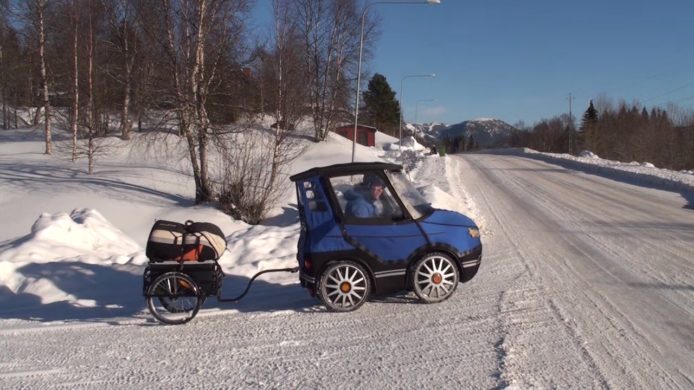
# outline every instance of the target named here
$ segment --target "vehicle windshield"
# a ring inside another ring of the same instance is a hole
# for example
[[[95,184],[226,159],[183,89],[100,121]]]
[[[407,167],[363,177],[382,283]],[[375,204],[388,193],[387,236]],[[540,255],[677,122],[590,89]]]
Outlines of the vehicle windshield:
[[[407,178],[403,172],[387,172],[388,177],[404,205],[414,219],[418,219],[432,211],[431,205],[414,186]]]

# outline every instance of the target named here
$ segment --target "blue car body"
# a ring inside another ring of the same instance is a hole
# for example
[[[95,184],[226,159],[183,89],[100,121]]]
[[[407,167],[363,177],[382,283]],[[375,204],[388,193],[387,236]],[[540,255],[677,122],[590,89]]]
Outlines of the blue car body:
[[[469,217],[456,212],[424,207],[416,213],[410,213],[402,198],[388,180],[388,173],[403,171],[401,165],[375,162],[343,164],[314,168],[290,177],[296,186],[301,228],[297,257],[299,263],[301,285],[315,293],[321,273],[331,262],[347,260],[358,263],[366,269],[373,283],[373,293],[382,294],[411,289],[410,274],[412,265],[423,256],[435,252],[444,253],[453,259],[458,267],[461,282],[467,282],[475,276],[481,263],[482,247],[477,226]],[[365,173],[373,173],[381,175],[403,212],[395,217],[364,221],[348,217],[340,206],[338,192],[331,183],[331,177]]]

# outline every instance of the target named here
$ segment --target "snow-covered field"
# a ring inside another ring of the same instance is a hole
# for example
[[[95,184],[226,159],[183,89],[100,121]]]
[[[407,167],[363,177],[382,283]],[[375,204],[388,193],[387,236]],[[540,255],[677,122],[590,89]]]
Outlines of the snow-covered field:
[[[514,156],[426,156],[418,145],[392,146],[396,140],[379,133],[376,148],[357,147],[357,161],[401,160],[426,197],[438,207],[458,210],[471,216],[482,227],[485,255],[479,275],[441,305],[417,305],[409,295],[380,298],[349,314],[328,313],[298,285],[295,274],[271,274],[255,283],[248,297],[236,306],[208,301],[193,322],[181,327],[158,326],[150,317],[141,294],[141,276],[145,265],[144,246],[154,219],[209,221],[220,226],[227,236],[229,250],[220,261],[228,275],[223,295],[235,295],[258,270],[294,266],[299,223],[292,183],[285,182],[283,201],[262,225],[252,226],[233,220],[210,206],[193,206],[193,185],[184,161],[174,152],[155,154],[114,138],[115,147],[97,162],[94,176],[86,175],[86,162],[71,163],[66,155],[44,156],[41,130],[25,129],[0,132],[0,254],[0,388],[85,388],[172,387],[215,388],[378,387],[393,388],[434,387],[511,388],[545,387],[691,388],[694,383],[694,289],[694,215],[690,209],[694,203],[686,187],[694,182],[689,172],[658,172],[677,192],[643,189],[618,182],[621,192],[633,194],[619,207],[620,193],[607,194],[618,210],[595,204],[601,196],[579,197],[597,186],[611,186],[611,180],[587,181],[574,195],[576,203],[596,206],[589,222],[583,208],[570,209],[564,218],[560,208],[550,215],[528,217],[508,204],[511,189],[526,197],[526,208],[554,198],[548,191],[562,191],[545,172],[582,181],[585,174]],[[306,142],[287,174],[350,160],[351,142],[333,134],[326,143]],[[643,249],[635,249],[642,259],[629,264],[628,247],[638,242],[629,232],[658,236],[665,229],[667,243],[664,267],[648,266],[661,249],[653,237]],[[619,290],[598,271],[576,279],[584,258],[607,263],[605,272],[618,280],[631,282],[633,290]],[[648,324],[647,308],[659,305],[667,316],[670,303],[680,310],[669,323]],[[595,166],[594,173],[611,175],[612,164],[596,158],[582,158],[581,163]],[[642,224],[628,229],[633,220],[620,221],[620,215],[634,211]],[[624,268],[631,266],[646,273],[636,281]],[[638,167],[643,180],[658,168]],[[572,158],[542,154],[541,158],[555,161]],[[575,243],[569,231],[588,239]],[[647,286],[672,286],[663,293]],[[559,240],[549,232],[554,229],[564,233]],[[544,184],[525,182],[539,176]],[[644,305],[645,309],[626,309],[631,305]]]

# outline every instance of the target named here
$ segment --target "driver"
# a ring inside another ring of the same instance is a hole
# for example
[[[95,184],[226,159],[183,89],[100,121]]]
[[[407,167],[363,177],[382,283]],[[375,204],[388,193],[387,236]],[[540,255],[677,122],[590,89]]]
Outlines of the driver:
[[[379,216],[381,208],[380,199],[383,193],[385,186],[382,178],[374,174],[368,174],[364,176],[363,183],[353,191],[346,195],[348,202],[346,206],[346,214],[352,216],[362,218],[371,218]]]

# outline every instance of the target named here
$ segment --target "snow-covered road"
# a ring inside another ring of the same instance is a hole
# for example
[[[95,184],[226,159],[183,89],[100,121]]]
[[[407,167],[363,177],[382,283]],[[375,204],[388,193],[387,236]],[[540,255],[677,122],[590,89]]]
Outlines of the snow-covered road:
[[[257,281],[247,298],[236,306],[208,300],[197,318],[183,326],[165,326],[153,323],[140,294],[142,266],[134,264],[108,266],[108,272],[86,264],[69,262],[45,269],[59,286],[63,275],[98,273],[94,281],[109,286],[96,292],[106,294],[113,305],[84,314],[70,304],[41,305],[29,300],[24,311],[4,312],[0,334],[0,388],[466,388],[694,388],[694,245],[694,210],[682,208],[687,202],[678,194],[632,186],[525,158],[480,154],[431,159],[417,172],[451,195],[451,205],[462,198],[482,226],[485,255],[478,276],[459,287],[451,299],[436,305],[417,304],[412,295],[377,298],[352,313],[328,313],[296,283],[296,275]],[[248,280],[233,274],[225,282],[225,296],[237,295]],[[294,242],[297,226],[274,227],[272,233]],[[81,295],[100,301],[86,288]]]
[[[500,264],[517,276],[500,294],[500,313],[503,361],[502,378],[521,387],[563,385],[579,387],[606,386],[620,388],[692,388],[694,376],[694,211],[683,207],[688,203],[680,194],[629,185],[526,158],[487,154],[451,156],[449,171],[457,173],[485,218],[486,244],[485,272],[491,272],[491,264]],[[555,383],[553,379],[559,370],[571,370],[575,375],[566,383]]]

